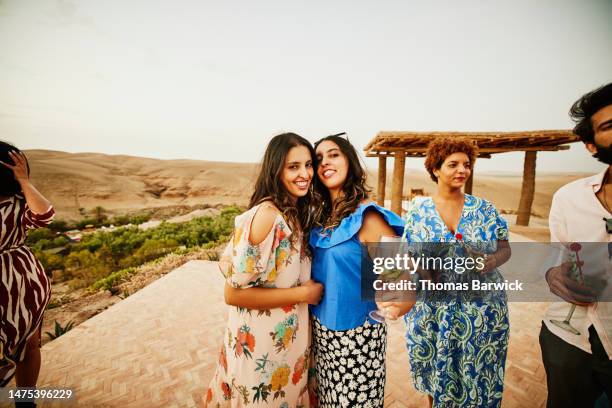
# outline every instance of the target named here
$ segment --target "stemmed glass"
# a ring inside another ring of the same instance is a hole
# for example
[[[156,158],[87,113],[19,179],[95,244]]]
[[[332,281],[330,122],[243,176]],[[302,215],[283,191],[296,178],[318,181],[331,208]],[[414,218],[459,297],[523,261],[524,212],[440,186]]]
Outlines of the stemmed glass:
[[[379,303],[391,301],[399,299],[398,295],[392,291],[383,290],[381,291],[376,291],[375,297],[378,308],[369,312],[369,317],[380,323],[385,323],[388,316],[388,312],[387,308],[380,308]],[[397,270],[386,270],[380,275],[380,279],[384,281],[392,281],[393,279],[397,279]],[[401,242],[401,237],[397,236],[381,236],[380,241],[382,243],[397,243]],[[389,248],[383,245],[381,249],[383,249],[381,252],[394,258],[396,251],[389,251]],[[393,249],[400,247],[398,245],[392,245]]]
[[[551,319],[550,322],[560,328],[576,335],[581,335],[580,331],[571,325],[570,321],[576,308],[576,304],[572,304],[568,313],[566,317],[563,321],[554,319]],[[578,275],[580,283],[584,285],[584,281],[582,269],[578,252],[579,252],[582,246],[578,243],[574,243],[570,245],[570,249],[575,253],[570,255],[572,259],[573,263],[573,271],[575,272],[577,267],[579,273]]]

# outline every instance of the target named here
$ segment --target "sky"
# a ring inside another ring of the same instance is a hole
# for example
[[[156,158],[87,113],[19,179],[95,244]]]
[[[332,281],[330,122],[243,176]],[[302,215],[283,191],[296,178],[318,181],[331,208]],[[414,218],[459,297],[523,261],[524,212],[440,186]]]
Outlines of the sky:
[[[267,141],[276,134],[292,130],[313,142],[326,135],[343,131],[360,151],[380,130],[447,131],[504,131],[572,128],[567,109],[584,93],[612,80],[612,0],[382,1],[341,1],[79,0],[0,0],[0,139],[11,141],[21,148],[132,155],[168,159],[180,158],[257,163],[262,157]],[[568,152],[538,153],[538,172],[594,172],[604,167],[585,152],[583,144],[574,144]],[[508,153],[478,162],[476,171],[522,171],[524,153]],[[422,160],[408,159],[407,167],[422,168]],[[377,167],[374,159],[367,160],[368,168]]]

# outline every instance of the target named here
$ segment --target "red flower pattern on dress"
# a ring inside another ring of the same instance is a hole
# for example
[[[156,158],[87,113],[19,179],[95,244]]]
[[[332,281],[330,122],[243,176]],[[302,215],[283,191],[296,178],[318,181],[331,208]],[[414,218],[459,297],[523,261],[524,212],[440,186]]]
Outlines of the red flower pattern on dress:
[[[220,358],[219,356],[219,362],[223,368],[226,373],[227,371],[227,358],[224,345],[221,348]]]
[[[291,305],[290,305],[282,307],[282,310],[286,313],[288,313],[295,309],[295,304]]]
[[[303,356],[297,360],[295,365],[294,368],[294,372],[292,376],[292,382],[295,386],[300,380],[303,374],[305,366],[305,357]]]
[[[250,358],[255,349],[255,337],[250,332],[250,328],[246,325],[242,325],[238,330],[237,335],[235,339],[235,351],[237,356],[241,356],[242,354]]]
[[[223,392],[224,396],[225,399],[227,400],[231,399],[232,393],[231,394],[231,389],[228,383],[224,382],[221,383],[221,388]]]

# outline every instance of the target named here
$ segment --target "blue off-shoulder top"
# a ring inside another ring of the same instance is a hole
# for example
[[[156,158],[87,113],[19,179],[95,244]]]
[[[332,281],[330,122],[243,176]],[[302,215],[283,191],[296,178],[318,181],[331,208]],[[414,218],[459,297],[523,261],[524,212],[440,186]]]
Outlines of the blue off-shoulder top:
[[[310,236],[310,244],[313,250],[312,279],[324,285],[324,294],[320,303],[311,307],[311,311],[327,329],[339,331],[354,329],[364,324],[367,320],[374,324],[378,323],[369,317],[369,312],[377,308],[374,301],[362,301],[361,294],[361,278],[362,244],[358,238],[358,233],[362,225],[364,213],[368,210],[378,211],[395,231],[396,235],[401,236],[403,232],[405,223],[399,216],[389,210],[371,202],[360,205],[354,213],[344,218],[335,229],[323,231],[321,227],[317,227],[312,230]]]

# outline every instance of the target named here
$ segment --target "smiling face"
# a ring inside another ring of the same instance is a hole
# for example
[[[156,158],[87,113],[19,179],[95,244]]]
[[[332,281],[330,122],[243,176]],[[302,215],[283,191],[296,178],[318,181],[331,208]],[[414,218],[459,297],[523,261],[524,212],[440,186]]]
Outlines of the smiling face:
[[[285,163],[281,172],[280,179],[287,192],[295,199],[306,196],[314,173],[313,166],[313,162],[310,151],[307,147],[300,145],[291,148],[286,156]]]
[[[457,152],[450,155],[446,158],[439,169],[434,170],[434,174],[438,179],[438,184],[448,186],[452,188],[460,188],[464,186],[471,173],[472,164],[467,154],[461,152]]]
[[[348,173],[348,161],[346,157],[342,152],[337,144],[329,140],[325,140],[317,146],[316,151],[318,165],[317,170],[317,174],[323,185],[329,190],[333,190],[340,189],[346,181]]]

